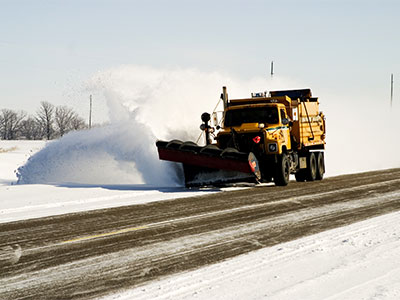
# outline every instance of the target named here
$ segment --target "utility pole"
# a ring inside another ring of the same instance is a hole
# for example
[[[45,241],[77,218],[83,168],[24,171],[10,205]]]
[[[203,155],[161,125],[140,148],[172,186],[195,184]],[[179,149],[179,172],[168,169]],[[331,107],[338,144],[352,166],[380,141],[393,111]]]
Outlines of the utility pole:
[[[90,104],[89,119],[89,129],[91,129],[91,125],[92,119],[91,121],[92,117],[92,95],[90,95]]]
[[[274,68],[273,70],[274,65],[273,67],[273,61],[271,61],[271,77],[273,77],[274,73]]]
[[[393,96],[393,74],[391,74],[391,94],[390,101],[390,105],[392,108]]]

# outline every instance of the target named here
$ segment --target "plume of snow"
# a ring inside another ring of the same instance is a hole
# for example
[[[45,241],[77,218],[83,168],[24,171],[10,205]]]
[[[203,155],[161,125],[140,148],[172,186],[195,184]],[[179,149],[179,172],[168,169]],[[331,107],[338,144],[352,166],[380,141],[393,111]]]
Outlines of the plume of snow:
[[[265,89],[265,80],[261,78],[244,81],[215,72],[207,73],[192,69],[161,69],[139,66],[120,66],[94,75],[87,83],[87,90],[103,95],[109,111],[110,124],[97,128],[68,134],[58,140],[50,142],[46,147],[29,159],[25,166],[19,168],[17,174],[19,183],[45,183],[114,184],[146,184],[156,186],[174,186],[183,184],[182,174],[173,163],[159,161],[155,145],[156,139],[168,139],[197,140],[199,135],[200,115],[205,111],[210,112],[218,101],[222,86],[227,85],[231,93],[238,97],[247,97],[251,90]],[[274,85],[278,86],[283,84],[277,80]]]
[[[211,112],[218,101],[222,86],[227,86],[230,98],[248,97],[250,93],[268,90],[305,88],[307,85],[276,76],[272,79],[256,78],[247,80],[235,78],[216,72],[203,72],[193,69],[162,69],[142,66],[126,65],[96,73],[86,84],[87,92],[95,93],[103,98],[108,107],[110,123],[105,126],[68,134],[59,140],[54,141],[28,160],[27,164],[18,170],[19,183],[66,183],[111,184],[146,184],[156,186],[175,186],[184,183],[180,172],[176,172],[175,164],[159,161],[155,144],[157,139],[176,139],[196,141],[199,136],[200,115],[205,111]],[[399,126],[394,116],[399,114],[395,110],[389,111],[388,107],[377,103],[372,95],[352,95],[346,92],[336,96],[330,89],[314,88],[313,94],[320,97],[321,106],[327,118],[327,141],[326,162],[327,174],[331,175],[394,167],[400,167],[400,157],[397,153],[400,141],[394,137],[398,136]]]

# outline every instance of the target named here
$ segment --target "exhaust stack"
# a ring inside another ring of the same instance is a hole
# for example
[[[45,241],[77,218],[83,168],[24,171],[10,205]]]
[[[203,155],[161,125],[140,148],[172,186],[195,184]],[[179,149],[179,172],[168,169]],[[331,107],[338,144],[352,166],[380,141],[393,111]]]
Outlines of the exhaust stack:
[[[222,100],[223,100],[224,109],[225,111],[228,106],[228,97],[227,90],[226,86],[223,86],[223,93],[221,95]]]

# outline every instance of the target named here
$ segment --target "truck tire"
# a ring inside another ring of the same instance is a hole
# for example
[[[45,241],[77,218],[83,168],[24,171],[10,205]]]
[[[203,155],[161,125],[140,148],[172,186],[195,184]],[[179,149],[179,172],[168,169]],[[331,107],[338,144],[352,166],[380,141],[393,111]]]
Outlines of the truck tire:
[[[325,172],[324,154],[322,152],[318,152],[316,156],[317,166],[316,179],[318,180],[322,180]]]
[[[280,186],[285,186],[289,183],[290,169],[290,164],[289,157],[284,153],[278,158],[278,162],[276,166],[275,174],[274,179],[275,185]]]
[[[316,157],[314,152],[310,152],[307,159],[306,179],[308,181],[312,181],[316,180],[317,172],[317,162]]]

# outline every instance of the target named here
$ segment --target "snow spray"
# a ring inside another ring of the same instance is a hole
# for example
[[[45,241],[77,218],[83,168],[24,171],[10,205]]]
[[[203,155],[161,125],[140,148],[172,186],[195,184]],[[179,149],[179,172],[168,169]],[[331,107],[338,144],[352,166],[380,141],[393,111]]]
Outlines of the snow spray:
[[[200,115],[204,112],[211,112],[217,103],[223,86],[227,86],[230,98],[248,97],[253,92],[286,89],[311,88],[315,96],[320,97],[320,106],[327,118],[327,142],[326,161],[327,175],[335,175],[383,168],[400,167],[400,157],[394,153],[400,142],[392,140],[399,128],[393,116],[388,118],[388,114],[382,106],[375,105],[371,95],[363,97],[350,96],[351,92],[336,96],[331,90],[300,83],[274,75],[274,79],[268,78],[239,79],[217,72],[203,72],[193,69],[161,69],[142,66],[126,65],[96,73],[86,84],[86,92],[103,96],[107,105],[110,124],[88,130],[70,133],[58,140],[50,142],[47,146],[29,159],[25,166],[19,168],[17,174],[19,183],[68,183],[91,184],[145,184],[159,187],[183,185],[183,176],[176,164],[159,160],[155,143],[157,139],[176,139],[196,141],[199,136]]]
[[[192,69],[159,69],[137,66],[123,66],[95,74],[86,84],[86,92],[100,94],[104,97],[109,113],[109,124],[89,130],[72,132],[57,140],[51,142],[44,148],[30,158],[26,164],[17,171],[18,183],[23,184],[43,183],[60,184],[144,184],[160,187],[184,185],[182,173],[177,164],[159,160],[155,143],[157,139],[176,139],[197,141],[200,133],[199,126],[201,122],[200,115],[205,111],[210,112],[218,102],[222,86],[228,86],[228,91],[237,97],[247,97],[252,90],[265,89],[265,79],[256,79],[244,81],[233,79],[217,72],[207,73]]]

